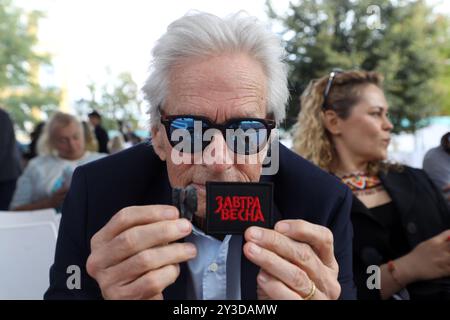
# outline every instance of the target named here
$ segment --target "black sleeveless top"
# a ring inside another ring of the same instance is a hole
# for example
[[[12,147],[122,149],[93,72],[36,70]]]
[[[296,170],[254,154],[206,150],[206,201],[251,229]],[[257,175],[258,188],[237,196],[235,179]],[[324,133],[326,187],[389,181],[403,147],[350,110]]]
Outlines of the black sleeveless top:
[[[401,224],[401,220],[399,212],[397,211],[393,202],[391,202],[375,207],[369,209],[370,213],[379,223],[383,225],[387,233],[383,239],[383,243],[379,243],[379,248],[383,250],[382,255],[389,260],[395,259],[409,252],[406,236]]]

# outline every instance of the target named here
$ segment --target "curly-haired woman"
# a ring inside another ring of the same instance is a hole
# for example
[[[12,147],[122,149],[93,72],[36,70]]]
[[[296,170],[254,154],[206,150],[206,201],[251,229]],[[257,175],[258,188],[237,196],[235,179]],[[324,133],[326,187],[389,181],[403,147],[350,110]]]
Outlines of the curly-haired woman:
[[[388,117],[388,106],[382,87],[382,77],[376,72],[354,71],[342,72],[334,71],[328,75],[311,82],[301,97],[301,106],[294,138],[294,148],[296,152],[337,177],[350,187],[354,194],[352,220],[354,229],[353,254],[354,275],[359,299],[420,298],[450,297],[450,267],[450,215],[443,197],[424,172],[415,168],[386,163],[387,151],[393,126]],[[381,287],[376,284],[377,269],[380,276]]]

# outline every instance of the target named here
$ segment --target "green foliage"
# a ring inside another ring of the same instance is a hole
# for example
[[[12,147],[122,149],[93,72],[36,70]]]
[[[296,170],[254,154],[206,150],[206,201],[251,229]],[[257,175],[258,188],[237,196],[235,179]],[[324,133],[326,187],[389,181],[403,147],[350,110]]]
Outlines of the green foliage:
[[[104,127],[109,130],[118,129],[117,120],[125,121],[133,129],[137,128],[139,118],[142,113],[141,106],[142,102],[139,96],[139,88],[132,78],[131,74],[127,72],[123,72],[115,76],[107,69],[108,78],[112,79],[99,87],[95,82],[91,82],[87,87],[89,92],[89,97],[78,100],[76,104],[78,113],[82,116],[84,116],[93,110],[97,110],[101,114]]]
[[[32,112],[32,107],[36,106],[41,111],[48,115],[52,113],[56,110],[61,98],[59,89],[55,88],[47,88],[43,89],[38,87],[32,87],[23,94],[18,94],[10,95],[0,101],[0,105],[6,106],[6,110],[10,113],[11,117],[20,128],[24,130],[24,123],[27,121],[37,124],[40,120],[33,117]]]
[[[444,48],[448,48],[448,19],[434,14],[424,1],[364,0],[303,0],[294,5],[291,1],[287,14],[279,15],[274,12],[269,1],[267,1],[268,15],[281,23],[284,29],[282,35],[286,42],[290,72],[289,78],[292,89],[292,98],[288,111],[287,128],[295,123],[299,108],[299,97],[309,81],[327,74],[332,68],[375,70],[383,74],[385,78],[385,91],[391,108],[390,112],[395,132],[405,131],[412,132],[426,124],[421,119],[442,111],[442,104],[445,91],[437,85],[447,69],[447,82],[450,78],[449,68],[443,68],[447,56]]]
[[[46,65],[50,65],[50,56],[46,54],[37,53],[34,48],[38,41],[37,36],[33,30],[33,28],[38,26],[38,22],[43,16],[42,12],[34,11],[27,14],[21,9],[14,6],[11,0],[0,0],[0,104],[6,108],[18,126],[23,129],[26,121],[36,122],[40,119],[34,119],[31,111],[32,107],[36,107],[45,112],[50,112],[57,108],[60,100],[60,91],[56,88],[42,88],[31,75],[33,66],[38,70],[39,66]]]
[[[450,22],[445,18],[447,17],[442,17],[439,21],[441,28],[440,42],[443,44],[439,46],[440,51],[441,59],[439,59],[445,62],[440,66],[441,68],[438,76],[436,80],[434,81],[436,89],[439,93],[440,103],[441,107],[440,114],[443,115],[450,115],[450,41],[447,40],[450,39]]]

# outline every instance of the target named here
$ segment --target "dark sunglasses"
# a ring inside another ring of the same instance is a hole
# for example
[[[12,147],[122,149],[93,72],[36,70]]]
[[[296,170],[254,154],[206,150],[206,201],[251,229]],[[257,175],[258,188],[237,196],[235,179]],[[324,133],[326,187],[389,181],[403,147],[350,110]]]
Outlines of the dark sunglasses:
[[[206,117],[190,115],[161,115],[161,121],[166,130],[167,136],[171,146],[180,151],[186,152],[186,144],[179,142],[187,142],[182,139],[187,140],[190,153],[194,153],[202,151],[213,141],[208,140],[204,141],[204,133],[209,129],[215,129],[221,132],[230,150],[237,154],[249,155],[258,153],[264,148],[269,138],[272,129],[275,128],[275,121],[270,119],[250,118],[237,118],[231,119],[223,124],[216,124]],[[179,128],[183,131],[176,132]]]
[[[327,108],[327,99],[332,86],[333,81],[338,74],[343,72],[343,70],[339,69],[334,69],[330,72],[327,84],[324,91],[323,98],[322,110],[326,110]]]

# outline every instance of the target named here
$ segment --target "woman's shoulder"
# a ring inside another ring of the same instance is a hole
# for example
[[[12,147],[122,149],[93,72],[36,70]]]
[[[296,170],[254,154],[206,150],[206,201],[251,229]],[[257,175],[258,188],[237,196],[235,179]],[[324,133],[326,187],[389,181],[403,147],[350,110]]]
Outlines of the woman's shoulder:
[[[395,163],[393,164],[388,164],[385,169],[382,169],[382,172],[386,174],[409,175],[421,175],[425,173],[423,169],[418,168],[410,166],[403,164]]]
[[[48,165],[53,165],[58,162],[59,162],[63,161],[59,158],[55,156],[51,155],[39,155],[29,161],[27,168],[29,167],[30,168],[40,167]]]
[[[63,162],[63,160],[51,155],[41,155],[31,159],[25,168],[23,175],[27,176],[31,176],[40,177],[47,174],[47,173],[52,172],[59,170]]]
[[[407,181],[413,182],[417,182],[428,183],[429,179],[428,176],[424,170],[419,168],[413,167],[406,165],[395,164],[388,167],[381,175],[385,178],[389,179],[390,178],[396,178]]]
[[[96,152],[86,151],[85,155],[78,161],[79,166],[80,165],[100,159],[105,157],[108,154],[100,153]]]

